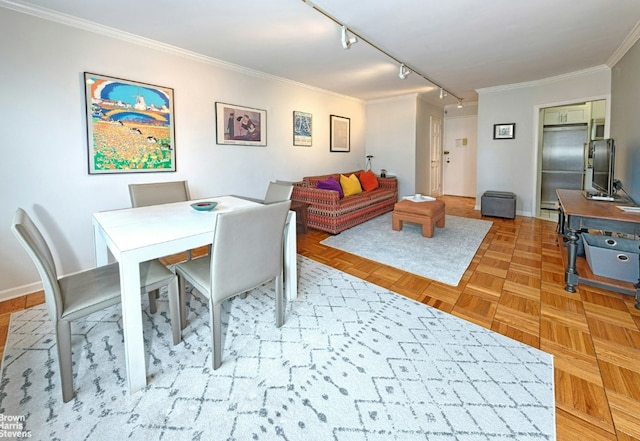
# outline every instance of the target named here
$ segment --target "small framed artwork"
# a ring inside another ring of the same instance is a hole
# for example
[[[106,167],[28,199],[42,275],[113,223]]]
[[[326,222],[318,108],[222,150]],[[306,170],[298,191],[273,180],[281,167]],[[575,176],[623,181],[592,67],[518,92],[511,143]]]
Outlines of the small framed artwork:
[[[173,89],[85,72],[84,74],[88,147],[88,174],[128,173],[137,172],[172,172],[176,171]]]
[[[299,111],[293,111],[293,146],[312,146],[312,114]]]
[[[266,117],[266,111],[258,109],[230,104],[215,102],[216,114],[216,144],[227,145],[267,146]]]
[[[330,115],[330,152],[350,152],[350,119],[345,117],[334,115]]]
[[[506,123],[504,124],[494,124],[493,139],[515,139],[515,123]]]

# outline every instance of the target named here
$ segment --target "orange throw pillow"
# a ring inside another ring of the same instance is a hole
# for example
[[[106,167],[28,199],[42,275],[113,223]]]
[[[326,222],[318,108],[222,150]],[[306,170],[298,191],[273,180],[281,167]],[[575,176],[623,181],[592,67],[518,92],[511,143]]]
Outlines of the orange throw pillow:
[[[371,170],[360,173],[359,178],[361,184],[364,191],[371,191],[379,187],[379,183],[377,178],[375,174]]]

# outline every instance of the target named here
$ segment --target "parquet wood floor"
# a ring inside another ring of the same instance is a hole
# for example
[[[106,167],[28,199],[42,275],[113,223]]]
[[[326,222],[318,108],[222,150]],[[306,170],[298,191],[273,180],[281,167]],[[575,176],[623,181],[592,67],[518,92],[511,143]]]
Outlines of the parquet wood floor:
[[[640,441],[640,311],[635,309],[633,297],[579,284],[577,294],[564,291],[564,269],[554,221],[517,216],[515,220],[488,218],[493,224],[458,286],[452,287],[319,244],[328,234],[311,229],[305,234],[298,235],[298,253],[451,314],[545,351],[554,355],[557,441]],[[0,349],[4,349],[10,313],[43,302],[42,293],[36,293],[0,303]],[[474,210],[475,199],[444,196],[447,214],[482,219],[479,211]]]

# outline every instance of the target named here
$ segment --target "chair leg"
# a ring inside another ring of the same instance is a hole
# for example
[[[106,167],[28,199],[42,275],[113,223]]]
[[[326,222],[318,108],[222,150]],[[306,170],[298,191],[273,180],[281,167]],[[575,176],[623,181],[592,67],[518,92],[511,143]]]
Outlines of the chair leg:
[[[276,321],[276,325],[279,329],[284,323],[285,307],[284,300],[283,277],[283,273],[282,270],[275,280],[275,291],[276,303],[275,307]]]
[[[75,394],[73,385],[72,362],[71,335],[71,327],[69,321],[59,320],[56,325],[56,343],[59,362],[63,402],[67,402],[74,398]]]
[[[188,311],[186,306],[187,294],[185,288],[185,281],[182,276],[178,276],[178,290],[179,302],[180,324],[180,329],[186,329]]]
[[[181,342],[182,318],[180,297],[177,280],[174,278],[168,287],[169,309],[170,309],[171,323],[173,338],[173,344],[175,345]]]
[[[221,366],[222,358],[222,341],[221,334],[222,330],[221,307],[221,303],[216,303],[214,304],[210,303],[210,315],[212,335],[213,364],[213,369],[216,370]]]
[[[157,301],[156,301],[159,297],[159,290],[153,290],[148,293],[149,305],[150,313],[154,315],[157,311]]]

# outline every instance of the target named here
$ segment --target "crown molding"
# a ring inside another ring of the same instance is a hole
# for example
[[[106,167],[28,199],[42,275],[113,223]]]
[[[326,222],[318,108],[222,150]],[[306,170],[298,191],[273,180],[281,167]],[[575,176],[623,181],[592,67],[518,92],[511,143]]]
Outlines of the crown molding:
[[[640,23],[639,21],[628,35],[623,42],[607,61],[606,65],[612,68],[618,63],[627,52],[640,38]]]
[[[13,0],[0,0],[0,6],[11,10],[79,29],[163,52],[235,72],[259,78],[278,81],[328,95],[361,103],[365,102],[364,100],[313,86],[238,65],[198,53],[143,37],[66,14],[51,10],[46,8],[38,7]]]
[[[553,83],[564,80],[577,78],[583,76],[595,73],[612,70],[606,65],[602,65],[582,70],[559,75],[555,76],[527,82],[516,83],[498,86],[476,89],[477,94],[486,93],[526,88],[538,86]]]

